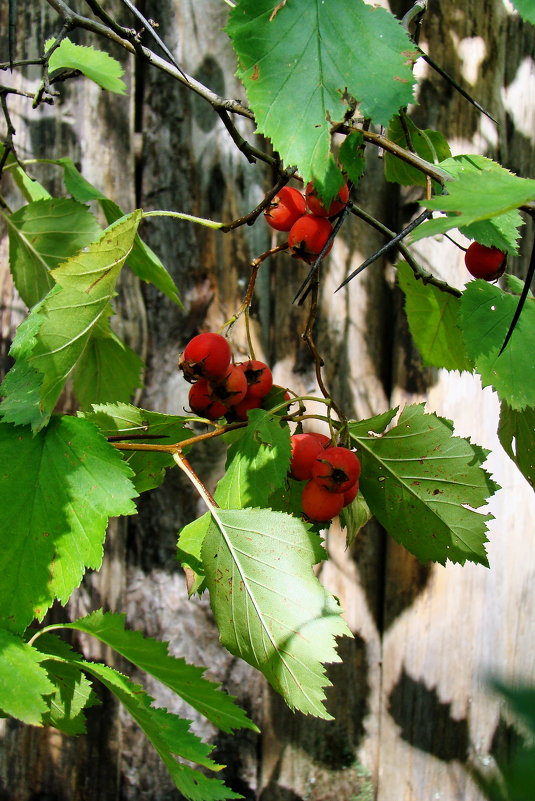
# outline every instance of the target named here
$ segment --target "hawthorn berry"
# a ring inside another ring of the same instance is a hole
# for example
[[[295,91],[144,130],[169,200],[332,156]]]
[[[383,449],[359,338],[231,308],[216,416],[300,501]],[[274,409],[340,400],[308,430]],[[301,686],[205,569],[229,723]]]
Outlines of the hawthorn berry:
[[[250,360],[236,365],[245,375],[248,387],[247,392],[247,396],[261,398],[265,397],[270,390],[273,384],[273,377],[270,368],[263,362],[256,360]]]
[[[277,193],[264,213],[264,216],[269,226],[278,231],[289,231],[294,223],[306,213],[306,203],[303,194],[296,189],[290,187],[284,186]]]
[[[299,258],[309,263],[313,262],[321,252],[325,246],[332,232],[333,228],[330,222],[324,217],[313,215],[311,214],[300,217],[294,224],[290,230],[288,237],[288,246],[292,256]],[[327,251],[328,254],[332,246],[332,242]]]
[[[349,188],[346,183],[339,189],[338,196],[330,203],[328,210],[319,196],[313,182],[309,182],[305,190],[306,204],[310,212],[314,215],[325,217],[330,217],[342,211],[346,205],[349,199]]]
[[[357,480],[354,485],[350,489],[343,493],[343,506],[345,507],[349,505],[356,497],[358,493],[359,489],[359,481]]]
[[[291,451],[290,474],[294,479],[302,481],[311,479],[312,475],[311,471],[312,465],[321,452],[330,445],[330,439],[326,435],[310,432],[311,433],[295,434],[291,436]]]
[[[498,279],[505,271],[507,256],[504,252],[493,246],[489,247],[479,243],[480,242],[473,241],[465,252],[465,264],[469,272],[473,277],[491,281]]]
[[[223,403],[213,396],[211,384],[205,379],[200,379],[192,385],[189,391],[189,402],[191,410],[198,415],[213,420],[217,419],[226,415],[227,409]]]
[[[247,420],[247,412],[252,409],[260,408],[262,401],[262,397],[256,397],[250,396],[248,392],[241,401],[233,406],[231,410],[234,418],[237,420],[243,421]]]
[[[344,447],[331,447],[324,450],[315,460],[311,468],[311,476],[313,481],[333,493],[344,493],[351,489],[358,480],[360,475],[360,462],[355,453]]]
[[[245,398],[247,391],[247,380],[243,371],[237,365],[230,365],[224,377],[216,382],[211,382],[211,390],[212,396],[227,407],[235,406]]]
[[[211,379],[223,378],[228,370],[231,360],[231,350],[228,341],[220,334],[208,332],[197,335],[190,340],[179,359],[179,367],[183,372],[186,379],[191,382],[195,381],[200,378]]]
[[[318,522],[324,522],[330,520],[340,512],[344,504],[344,497],[342,493],[333,493],[311,480],[305,485],[302,495],[302,508],[305,515],[312,520]]]

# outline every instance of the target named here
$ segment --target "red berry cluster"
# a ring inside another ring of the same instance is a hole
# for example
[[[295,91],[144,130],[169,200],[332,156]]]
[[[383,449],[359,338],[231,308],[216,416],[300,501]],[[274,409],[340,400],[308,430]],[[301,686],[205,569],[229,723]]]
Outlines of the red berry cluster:
[[[506,265],[507,257],[506,253],[493,246],[486,246],[474,240],[465,252],[465,264],[468,270],[473,277],[489,281],[493,281],[499,278],[504,273]]]
[[[303,490],[302,499],[303,512],[312,520],[318,522],[328,521],[334,517],[356,497],[359,488],[360,462],[355,453],[344,447],[332,446],[329,437],[318,433],[292,434],[291,441],[292,454],[289,474],[298,481],[308,481]]]
[[[179,367],[183,372],[186,379],[193,384],[189,392],[189,401],[191,409],[194,413],[212,420],[230,416],[238,420],[247,420],[247,410],[260,407],[263,399],[269,392],[273,384],[271,369],[263,362],[252,360],[237,364],[231,363],[232,354],[229,343],[222,335],[215,333],[204,333],[193,337],[187,345],[179,360]]]
[[[264,213],[267,222],[274,230],[288,232],[288,246],[292,255],[309,263],[313,262],[325,246],[334,228],[328,218],[341,212],[349,200],[349,189],[346,183],[327,209],[321,200],[311,181],[307,186],[304,196],[298,189],[285,186],[275,196]]]

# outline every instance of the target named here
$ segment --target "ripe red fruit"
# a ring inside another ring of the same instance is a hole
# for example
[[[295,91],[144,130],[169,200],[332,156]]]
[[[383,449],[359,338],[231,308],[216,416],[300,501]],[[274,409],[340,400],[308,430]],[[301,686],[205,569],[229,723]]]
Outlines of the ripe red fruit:
[[[231,361],[231,351],[229,343],[222,335],[208,332],[193,337],[187,345],[179,360],[179,367],[183,372],[186,379],[192,382],[200,378],[217,379],[225,376]]]
[[[243,421],[247,420],[247,412],[252,409],[260,408],[263,399],[259,397],[251,397],[248,392],[245,397],[238,403],[233,406],[232,409],[233,416],[238,420]]]
[[[263,362],[256,360],[248,360],[248,361],[235,365],[244,372],[247,382],[248,387],[247,391],[247,395],[251,397],[263,398],[270,390],[273,384],[273,377],[270,368]]]
[[[347,203],[349,198],[349,189],[345,182],[338,193],[338,199],[334,198],[327,210],[323,202],[318,196],[317,191],[312,182],[308,182],[306,189],[306,204],[311,213],[318,216],[330,217],[342,211]]]
[[[273,229],[280,231],[289,231],[296,220],[306,213],[306,205],[304,195],[296,189],[286,186],[281,188],[272,200],[269,206],[264,213],[266,221]]]
[[[227,407],[212,395],[212,387],[206,379],[200,379],[191,386],[189,393],[189,402],[191,410],[198,415],[213,420],[217,419],[226,415],[227,411]]]
[[[353,487],[346,491],[343,495],[343,506],[345,507],[349,505],[356,497],[358,493],[359,487],[359,480],[353,486]]]
[[[358,480],[360,475],[360,463],[357,455],[345,447],[332,447],[327,449],[317,457],[312,466],[311,471],[312,480],[331,492],[338,493],[344,493],[351,489]]]
[[[292,227],[289,233],[288,240],[288,246],[292,256],[302,259],[310,263],[314,261],[326,244],[332,232],[333,227],[329,221],[324,217],[313,215],[304,215],[297,220]],[[328,254],[332,246],[332,242],[327,251]]]
[[[311,471],[312,465],[317,457],[330,445],[330,440],[327,436],[317,433],[305,433],[303,434],[296,434],[291,436],[291,452],[290,475],[297,480],[309,480],[312,476]]]
[[[322,522],[330,520],[338,514],[343,507],[343,494],[330,492],[314,481],[309,481],[304,487],[302,495],[302,507],[304,514],[312,520],[318,522]]]
[[[492,281],[498,278],[504,273],[507,259],[507,255],[496,247],[488,247],[475,241],[470,244],[465,254],[465,263],[468,270],[473,277],[483,279],[488,281]]]
[[[235,365],[230,365],[224,377],[216,382],[211,382],[211,390],[212,396],[227,407],[234,406],[244,399],[247,392],[247,380],[243,371]]]

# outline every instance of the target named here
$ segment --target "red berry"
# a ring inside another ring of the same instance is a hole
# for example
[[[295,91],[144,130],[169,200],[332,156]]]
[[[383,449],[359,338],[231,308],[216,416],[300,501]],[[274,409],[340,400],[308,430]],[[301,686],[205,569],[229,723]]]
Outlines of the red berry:
[[[189,402],[191,410],[198,415],[213,420],[217,419],[225,415],[227,411],[225,405],[215,398],[212,393],[212,387],[206,379],[200,379],[191,386],[189,393]]]
[[[317,457],[312,466],[311,471],[312,480],[331,492],[338,493],[344,493],[351,489],[358,480],[360,475],[360,463],[356,454],[344,447],[332,447],[326,449]]]
[[[349,198],[349,189],[345,182],[338,193],[338,199],[334,198],[327,210],[323,202],[318,196],[317,191],[312,182],[309,182],[306,188],[306,205],[312,214],[325,217],[330,217],[342,211],[347,203]]]
[[[296,220],[300,217],[305,214],[306,206],[304,195],[296,189],[286,186],[281,188],[272,200],[269,206],[264,213],[266,221],[273,229],[280,231],[289,231]]]
[[[231,350],[228,341],[222,336],[216,333],[204,333],[193,337],[187,345],[179,360],[179,367],[183,372],[186,379],[190,381],[194,381],[200,378],[213,379],[222,378],[227,371],[231,360]]]
[[[470,244],[465,254],[465,263],[468,270],[473,277],[483,279],[488,281],[492,281],[500,277],[505,271],[507,256],[504,252],[493,246],[489,247],[475,241]]]
[[[212,396],[227,407],[234,406],[244,399],[247,392],[247,381],[244,373],[240,368],[235,365],[230,365],[224,377],[216,382],[212,382],[211,387]]]
[[[312,520],[318,522],[322,522],[330,520],[338,514],[343,507],[343,494],[330,492],[314,481],[309,481],[303,489],[302,498],[302,506],[304,514]]]
[[[247,412],[252,409],[260,408],[260,406],[263,398],[250,396],[248,392],[245,397],[238,403],[232,407],[233,416],[238,420],[244,421],[247,420]]]
[[[321,453],[326,448],[330,445],[330,440],[327,436],[317,433],[306,433],[302,434],[296,434],[291,436],[291,452],[290,475],[297,480],[309,480],[312,476],[311,469],[315,460]]]
[[[343,493],[343,506],[345,507],[351,503],[356,497],[358,493],[359,487],[359,480],[353,486],[353,487]]]
[[[270,390],[273,384],[273,377],[270,368],[263,362],[256,360],[250,360],[237,365],[244,373],[246,378],[248,387],[247,391],[247,395],[252,397],[263,398]]]
[[[297,220],[292,227],[289,233],[288,240],[288,246],[293,256],[304,260],[310,263],[314,261],[326,244],[332,232],[333,227],[329,221],[324,217],[313,215],[304,215]],[[332,246],[332,242],[327,251],[328,254]]]

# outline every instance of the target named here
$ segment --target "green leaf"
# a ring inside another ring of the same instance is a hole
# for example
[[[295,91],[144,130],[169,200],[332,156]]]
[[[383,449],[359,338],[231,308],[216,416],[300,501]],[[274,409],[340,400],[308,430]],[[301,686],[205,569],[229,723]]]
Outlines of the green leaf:
[[[460,156],[444,161],[440,166],[456,178],[445,186],[447,193],[420,203],[428,209],[444,212],[447,216],[431,220],[419,226],[412,234],[411,241],[415,242],[425,237],[443,233],[454,228],[464,228],[477,222],[497,217],[535,199],[535,180],[518,177],[491,160],[476,156]],[[521,221],[519,216],[514,216],[500,220],[495,226],[495,237],[499,234],[507,245],[508,252],[516,252],[517,227]]]
[[[447,559],[463,564],[466,560],[487,565],[485,548],[487,523],[493,517],[476,512],[498,488],[481,466],[488,453],[466,439],[453,436],[451,423],[433,414],[425,414],[422,405],[413,405],[404,409],[396,426],[381,437],[370,435],[364,436],[350,423],[350,433],[357,446],[362,466],[360,488],[371,511],[385,529],[401,544],[422,561],[434,560],[444,565]]]
[[[335,649],[335,636],[351,635],[341,616],[338,603],[324,588],[313,573],[312,566],[325,556],[318,537],[301,521],[287,515],[262,509],[233,510],[213,509],[213,520],[203,545],[202,555],[205,566],[211,606],[218,626],[222,643],[232,653],[259,669],[291,708],[326,719],[332,718],[323,707],[324,687],[329,685],[322,662],[341,661]]]
[[[459,324],[460,299],[431,285],[416,279],[409,265],[403,261],[397,264],[398,283],[405,296],[405,309],[411,334],[417,346],[425,365],[454,370],[472,372],[473,364],[466,354]]]
[[[129,401],[138,387],[142,386],[141,378],[144,367],[144,363],[136,353],[130,348],[111,330],[107,319],[103,324],[98,326],[76,366],[74,373],[74,390],[80,409],[86,409],[96,403]]]
[[[48,67],[50,73],[60,69],[73,69],[81,72],[104,89],[115,93],[126,94],[126,86],[121,76],[125,73],[120,63],[106,52],[89,47],[74,44],[68,38],[64,38],[57,49],[53,52],[49,60]],[[45,53],[49,50],[54,41],[50,39],[45,42]]]
[[[513,410],[520,411],[526,407],[535,407],[535,363],[532,356],[535,351],[535,299],[527,298],[521,315],[505,350],[499,355],[518,303],[518,297],[504,292],[498,287],[481,280],[476,280],[468,283],[461,299],[460,323],[467,353],[474,362],[477,371],[481,376],[483,386],[492,386],[502,401],[506,401]]]
[[[470,225],[464,226],[460,229],[461,233],[467,237],[489,247],[495,247],[510,255],[514,255],[518,253],[518,241],[520,237],[520,233],[519,229],[524,223],[518,209],[514,209],[491,219],[477,222]]]
[[[40,663],[43,657],[40,653],[10,632],[0,629],[0,708],[6,713],[28,724],[41,725],[42,717],[48,710],[47,702],[42,696],[54,693],[54,687]]]
[[[0,404],[0,413],[6,421],[31,424],[34,430],[39,430],[48,420],[71,372],[82,355],[97,325],[111,313],[110,301],[113,297],[118,276],[132,245],[141,215],[139,210],[106,229],[99,240],[93,243],[51,272],[57,284],[30,313],[30,322],[35,332],[31,350],[27,347],[22,348],[18,333],[10,350],[17,359],[16,369],[31,376],[32,399],[35,395],[35,370],[42,374],[39,403],[25,419],[20,412],[15,413],[18,402],[27,409],[27,398],[18,380],[7,378],[0,387],[0,394],[9,396],[9,402]]]
[[[267,136],[288,165],[296,165],[305,182],[313,179],[321,188],[332,165],[330,133],[331,122],[342,121],[353,97],[359,102],[361,116],[370,118],[378,124],[386,125],[395,112],[413,100],[412,64],[415,57],[414,46],[399,22],[385,9],[372,7],[361,0],[340,0],[336,3],[312,3],[308,0],[294,0],[290,3],[276,5],[272,0],[241,0],[230,13],[227,29],[238,57],[238,75],[245,85],[250,105],[254,112],[259,132]],[[351,55],[340,59],[341,51]]]
[[[355,540],[358,533],[363,527],[373,516],[361,492],[359,492],[353,502],[341,510],[340,515],[340,520],[342,527],[346,528],[346,547],[349,548]]]
[[[91,423],[85,420],[66,416],[53,418],[47,428],[34,436],[29,429],[0,423],[0,505],[3,510],[3,519],[0,531],[0,571],[3,579],[0,585],[0,620],[4,627],[21,632],[36,617],[41,620],[56,597],[64,604],[75,587],[79,585],[86,568],[99,569],[102,559],[103,547],[108,517],[136,512],[132,499],[136,494],[129,479],[131,472],[115,448],[107,442]]]
[[[363,135],[358,131],[352,131],[344,140],[340,148],[339,155],[340,161],[346,174],[351,182],[356,185],[360,179],[365,170],[366,165],[363,148],[364,140]]]
[[[515,7],[524,20],[531,23],[535,25],[535,5],[532,0],[512,0],[512,2]]]
[[[127,266],[142,280],[151,283],[171,300],[181,306],[176,286],[172,278],[159,258],[141,239],[137,233],[136,235],[133,248],[128,258]],[[77,200],[82,203],[95,200],[99,202],[109,225],[122,217],[124,213],[118,205],[107,197],[84,178],[76,168],[71,159],[67,158],[62,158],[54,162],[63,168],[65,185],[68,192]]]
[[[535,489],[535,408],[529,407],[521,411],[514,411],[506,402],[502,402],[498,431],[498,436],[501,444],[508,455],[516,464],[530,485]]]
[[[392,421],[398,412],[399,406],[370,418],[359,421],[351,421],[351,433],[353,437],[365,437],[370,434],[382,434]]]
[[[32,202],[22,207],[10,216],[4,216],[8,225],[10,267],[16,287],[23,300],[29,307],[33,306],[43,298],[54,284],[50,271],[88,245],[101,235],[102,230],[95,218],[84,205],[68,198],[51,198]]]
[[[291,453],[289,428],[263,410],[258,409],[249,411],[249,425],[234,434],[236,438],[228,451],[226,473],[218,483],[214,496],[218,506],[227,509],[255,506],[262,507],[271,506],[270,497],[285,484],[290,462]],[[202,566],[201,555],[202,544],[210,526],[211,518],[209,513],[205,513],[202,517],[185,526],[180,533],[178,544],[178,559],[193,571],[195,578],[189,589],[190,595],[203,589],[204,570]]]
[[[203,678],[204,668],[188,664],[184,659],[171,656],[168,652],[168,644],[144,637],[140,632],[125,629],[125,615],[103,613],[101,610],[64,626],[92,635],[108,645],[128,660],[163,683],[223,731],[229,732],[237,728],[257,729],[242,710],[236,706],[232,697],[219,690],[219,684]]]
[[[451,153],[448,142],[440,132],[430,129],[420,130],[406,114],[403,118],[405,123],[405,128],[400,117],[396,115],[390,122],[387,133],[388,138],[395,143],[406,149],[410,149],[427,161],[435,164],[451,157]],[[426,187],[428,179],[424,173],[389,152],[384,153],[385,177],[387,181],[394,182],[407,186],[417,185]],[[410,138],[408,142],[406,131]]]
[[[84,417],[89,420],[107,437],[121,437],[127,442],[132,436],[136,437],[133,441],[140,444],[155,444],[169,445],[179,443],[192,436],[192,430],[186,427],[191,418],[153,412],[122,403],[114,404],[94,404],[92,412],[84,412]],[[136,491],[140,493],[159,486],[164,479],[166,469],[176,464],[170,454],[144,451],[123,451],[123,457],[135,475],[133,481]]]
[[[91,684],[78,666],[55,660],[44,660],[42,664],[55,688],[54,693],[46,699],[50,709],[43,716],[43,723],[54,727],[70,735],[86,733],[86,723],[83,710],[101,702],[93,692]]]

